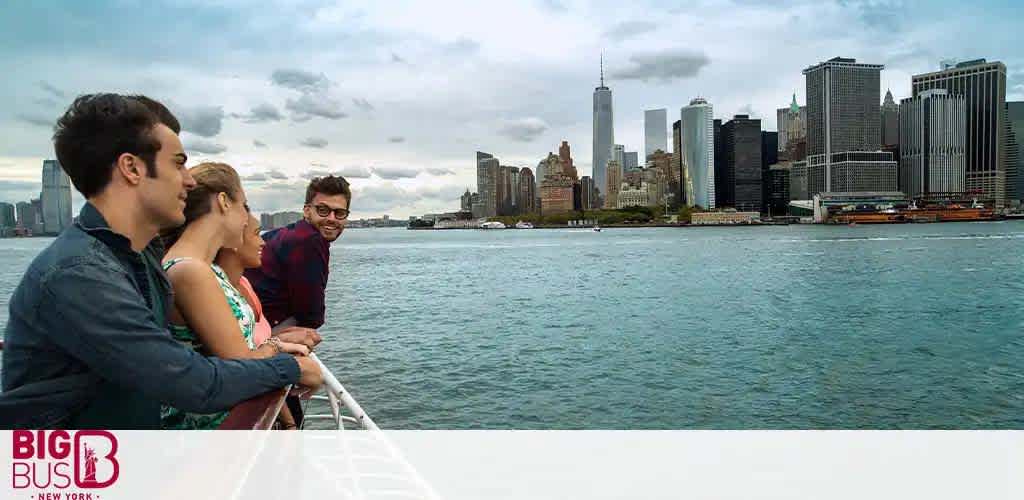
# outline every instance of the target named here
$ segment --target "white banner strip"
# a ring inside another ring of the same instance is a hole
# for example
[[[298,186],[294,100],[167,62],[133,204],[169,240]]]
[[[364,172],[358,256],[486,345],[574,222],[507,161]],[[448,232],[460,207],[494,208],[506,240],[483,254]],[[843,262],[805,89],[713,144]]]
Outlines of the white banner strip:
[[[0,454],[4,461],[0,498],[18,500],[219,499],[485,499],[666,499],[689,498],[742,499],[954,499],[1019,500],[1024,497],[1024,431],[942,431],[936,432],[868,431],[369,431],[168,432],[116,431],[1,431]]]

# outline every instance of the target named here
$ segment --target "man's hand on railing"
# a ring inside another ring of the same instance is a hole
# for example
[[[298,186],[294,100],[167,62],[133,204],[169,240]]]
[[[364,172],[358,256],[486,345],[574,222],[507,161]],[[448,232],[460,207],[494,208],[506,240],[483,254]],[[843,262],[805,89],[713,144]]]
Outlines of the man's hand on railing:
[[[324,379],[318,363],[315,359],[307,357],[296,357],[300,370],[300,377],[299,384],[304,387],[315,389],[319,388],[323,384]]]
[[[273,335],[282,341],[291,343],[302,344],[306,346],[311,350],[323,340],[316,330],[308,328],[291,326],[284,329]]]

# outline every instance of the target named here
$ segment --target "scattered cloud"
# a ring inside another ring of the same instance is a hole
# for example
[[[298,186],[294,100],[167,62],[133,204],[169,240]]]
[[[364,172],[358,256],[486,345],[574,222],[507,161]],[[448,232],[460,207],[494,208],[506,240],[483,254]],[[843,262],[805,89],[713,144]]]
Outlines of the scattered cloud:
[[[536,139],[548,129],[548,125],[541,119],[536,117],[529,117],[521,119],[506,121],[498,131],[498,134],[519,142],[531,142]]]
[[[445,50],[450,53],[462,55],[468,55],[479,51],[480,47],[480,43],[472,39],[464,37],[459,37],[457,40],[445,46]]]
[[[402,189],[389,182],[381,185],[353,186],[353,194],[352,201],[354,210],[365,211],[372,211],[391,210],[398,206],[408,206],[419,200],[420,196],[413,192]]]
[[[302,140],[300,144],[308,147],[321,149],[327,146],[329,142],[325,139],[316,137],[309,137]]]
[[[288,179],[287,175],[276,169],[272,169],[265,173],[269,178],[274,179],[281,180]]]
[[[391,55],[391,62],[393,63],[404,64],[406,63],[405,59],[404,59],[394,52],[392,52]]]
[[[262,148],[266,148],[267,146],[263,141],[253,139],[253,146],[256,147]]]
[[[758,114],[753,108],[752,104],[749,103],[742,106],[737,110],[736,114],[744,114],[749,115],[750,118],[758,118]]]
[[[403,143],[405,140],[405,138],[401,136],[394,136],[388,138],[388,142],[393,143]]]
[[[227,147],[212,140],[194,134],[189,132],[183,132],[181,137],[183,145],[188,152],[212,155],[220,154],[227,151]]]
[[[558,13],[564,13],[568,11],[568,8],[559,0],[541,0],[540,5],[547,10]]]
[[[611,76],[618,79],[647,81],[652,80],[667,82],[679,79],[695,77],[701,69],[709,64],[710,60],[705,54],[684,49],[674,49],[666,51],[636,54],[629,57],[631,65],[623,69],[612,72]]]
[[[254,173],[247,176],[243,176],[241,180],[248,181],[254,181],[258,182],[265,181],[269,178],[263,173]]]
[[[455,175],[455,172],[450,169],[444,168],[427,168],[425,171],[429,174],[435,176]]]
[[[18,114],[17,116],[18,120],[35,126],[51,128],[56,124],[56,118],[46,118],[34,113],[32,114]]]
[[[627,21],[616,24],[604,32],[604,36],[614,41],[620,42],[649,32],[657,28],[658,24],[647,21]]]
[[[33,103],[40,106],[55,108],[60,106],[60,103],[56,99],[49,97],[45,97],[41,98],[33,99]]]
[[[185,106],[176,108],[175,114],[181,123],[182,129],[197,135],[208,138],[216,136],[220,133],[224,116],[224,112],[222,108],[218,106],[206,106],[190,107]]]
[[[280,111],[274,105],[267,103],[263,103],[253,107],[248,114],[232,114],[232,117],[240,119],[247,123],[254,123],[275,122],[280,121],[284,118]]]
[[[309,120],[314,117],[319,117],[332,120],[336,120],[349,116],[342,111],[339,103],[328,96],[321,94],[304,94],[297,99],[288,99],[284,107],[292,112],[291,119],[297,122],[304,122]]]
[[[418,191],[419,196],[429,199],[443,201],[451,201],[458,200],[464,193],[466,189],[464,186],[454,185],[446,185],[442,186],[428,186]]]
[[[36,83],[40,88],[53,96],[57,98],[63,99],[67,96],[64,92],[45,81],[40,81]]]
[[[367,100],[362,98],[353,98],[352,100],[354,105],[360,109],[367,112],[372,111],[376,108]]]
[[[278,86],[306,93],[324,90],[330,85],[330,80],[323,74],[315,74],[307,71],[295,69],[277,69],[272,73],[271,78],[272,83]]]
[[[414,168],[399,166],[386,166],[382,167],[373,167],[372,171],[374,174],[383,179],[392,180],[407,178],[414,178],[419,175],[420,171]]]
[[[362,166],[345,166],[338,170],[338,174],[346,178],[370,178],[372,173],[370,169]]]

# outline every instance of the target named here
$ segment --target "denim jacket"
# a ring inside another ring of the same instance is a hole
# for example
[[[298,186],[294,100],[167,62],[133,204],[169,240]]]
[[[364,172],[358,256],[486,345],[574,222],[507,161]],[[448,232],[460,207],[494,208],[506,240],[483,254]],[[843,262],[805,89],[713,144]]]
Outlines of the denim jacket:
[[[0,428],[159,428],[161,402],[189,411],[205,413],[227,410],[239,402],[298,381],[300,368],[292,356],[284,354],[261,360],[227,360],[205,357],[173,339],[167,328],[164,312],[170,303],[171,287],[159,264],[163,249],[158,238],[141,253],[133,251],[127,238],[112,231],[100,212],[87,202],[76,221],[34,259],[11,297],[3,354],[2,389],[0,396]]]

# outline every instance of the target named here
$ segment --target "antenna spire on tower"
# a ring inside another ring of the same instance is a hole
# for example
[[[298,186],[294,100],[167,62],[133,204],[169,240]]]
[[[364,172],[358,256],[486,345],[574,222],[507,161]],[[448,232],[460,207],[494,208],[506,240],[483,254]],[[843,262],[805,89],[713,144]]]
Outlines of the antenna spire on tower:
[[[603,66],[603,52],[601,53],[600,62],[600,87],[604,87]]]

